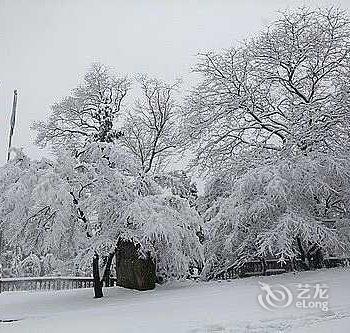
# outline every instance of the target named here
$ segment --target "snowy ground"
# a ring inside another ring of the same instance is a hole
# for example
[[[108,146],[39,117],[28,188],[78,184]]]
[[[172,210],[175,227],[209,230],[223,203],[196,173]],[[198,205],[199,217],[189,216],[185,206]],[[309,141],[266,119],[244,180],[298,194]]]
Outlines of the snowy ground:
[[[191,333],[212,332],[344,332],[350,332],[350,270],[335,269],[314,272],[292,273],[277,276],[249,278],[222,282],[190,282],[174,283],[159,287],[152,291],[140,292],[117,288],[105,290],[106,297],[98,300],[92,298],[92,289],[52,292],[13,292],[0,294],[0,320],[19,319],[15,322],[0,322],[0,332],[42,333],[71,332],[95,333],[112,332],[187,332]],[[273,285],[282,284],[291,290],[295,295],[298,283],[313,285],[317,283],[329,285],[329,310],[325,312],[319,309],[301,309],[292,304],[287,308],[269,311],[261,307],[257,299],[261,292],[258,281]]]

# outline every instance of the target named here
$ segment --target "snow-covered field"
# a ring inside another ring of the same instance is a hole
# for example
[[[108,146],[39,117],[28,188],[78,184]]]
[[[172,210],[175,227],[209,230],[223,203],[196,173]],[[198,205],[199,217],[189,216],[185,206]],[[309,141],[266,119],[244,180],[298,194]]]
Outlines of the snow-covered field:
[[[50,333],[61,332],[87,333],[120,332],[188,332],[192,333],[207,332],[282,332],[286,331],[297,332],[350,332],[350,270],[334,269],[313,272],[291,273],[277,276],[249,278],[222,282],[189,282],[173,283],[158,287],[154,291],[141,292],[123,289],[118,287],[105,290],[105,297],[101,299],[92,299],[92,289],[51,292],[14,292],[0,294],[0,320],[18,319],[14,322],[0,322],[0,333],[19,332],[23,333],[36,332]],[[294,303],[287,308],[269,311],[261,307],[256,297],[262,293],[258,281],[272,285],[283,284],[295,294],[298,283],[314,285],[318,284],[329,284],[329,310],[325,312],[321,310],[297,308]]]

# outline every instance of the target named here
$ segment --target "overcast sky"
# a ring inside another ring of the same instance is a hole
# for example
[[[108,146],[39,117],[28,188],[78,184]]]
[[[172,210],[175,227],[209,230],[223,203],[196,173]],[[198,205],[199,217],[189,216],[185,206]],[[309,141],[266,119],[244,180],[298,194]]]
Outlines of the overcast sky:
[[[286,0],[213,0],[190,1],[170,0],[155,1],[137,0],[111,1],[65,0],[29,0],[0,0],[0,164],[5,161],[8,139],[9,123],[14,88],[19,91],[17,124],[13,142],[15,146],[22,147],[33,157],[39,157],[43,153],[32,144],[34,133],[30,131],[30,126],[33,121],[45,118],[49,114],[51,104],[68,94],[70,90],[77,85],[82,75],[91,62],[98,61],[115,68],[120,73],[146,73],[168,80],[183,76],[187,87],[194,80],[189,68],[196,62],[196,53],[205,50],[226,48],[251,35],[262,28],[275,17],[278,10],[304,5],[312,7],[319,6],[337,5],[349,11],[350,0],[329,1],[325,0],[312,1]]]

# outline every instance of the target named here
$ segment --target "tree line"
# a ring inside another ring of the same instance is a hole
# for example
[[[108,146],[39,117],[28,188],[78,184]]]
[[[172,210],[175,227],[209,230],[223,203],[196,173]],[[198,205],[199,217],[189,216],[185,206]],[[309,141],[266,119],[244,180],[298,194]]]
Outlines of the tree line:
[[[93,274],[95,281],[95,297],[103,297],[102,286],[115,267],[118,285],[139,289],[153,289],[156,283],[175,278],[187,278],[196,268],[204,279],[229,266],[238,265],[255,258],[276,257],[282,261],[300,259],[303,269],[321,268],[324,255],[345,254],[349,252],[349,161],[350,23],[347,13],[337,8],[316,9],[303,8],[281,13],[275,22],[251,39],[223,51],[201,53],[193,70],[202,80],[181,98],[181,82],[168,83],[142,74],[133,78],[120,76],[103,64],[93,64],[78,87],[72,90],[71,94],[52,106],[48,119],[34,124],[38,146],[51,148],[55,159],[32,160],[20,150],[14,150],[12,159],[0,169],[0,226],[2,230],[2,264],[8,275],[24,274],[30,271],[45,275],[63,272],[74,274]],[[198,171],[206,181],[204,193],[199,195],[191,176]],[[179,156],[192,157],[184,170],[175,170],[172,166]],[[132,102],[126,100],[135,85],[139,91]]]

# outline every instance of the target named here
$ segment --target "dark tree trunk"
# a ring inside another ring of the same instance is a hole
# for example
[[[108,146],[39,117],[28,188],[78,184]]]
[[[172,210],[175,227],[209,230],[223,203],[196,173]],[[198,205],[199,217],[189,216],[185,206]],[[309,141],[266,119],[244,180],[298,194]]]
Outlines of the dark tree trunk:
[[[117,285],[126,288],[140,290],[149,290],[155,288],[156,276],[156,267],[149,253],[146,258],[141,258],[139,250],[141,245],[135,245],[132,241],[120,239],[117,244],[116,255],[116,271]]]
[[[321,248],[320,248],[316,251],[315,256],[315,267],[318,268],[323,268],[325,266],[324,263],[324,256],[323,252]]]
[[[110,282],[111,268],[112,262],[115,254],[115,250],[114,252],[110,253],[107,259],[107,260],[103,276],[102,281],[105,282],[105,286],[108,287],[110,287]]]
[[[102,298],[103,296],[103,292],[102,288],[103,284],[101,280],[100,281],[99,266],[99,257],[97,253],[96,252],[93,258],[93,266],[94,292],[95,298]]]
[[[317,244],[314,244],[309,250],[308,252],[308,256],[310,264],[310,268],[313,269],[318,269],[323,267],[324,265],[324,261],[322,248]]]
[[[310,268],[309,263],[309,259],[308,261],[307,255],[302,245],[302,243],[300,238],[299,236],[296,238],[299,251],[300,255],[302,269],[307,270]]]
[[[266,271],[267,267],[266,266],[266,262],[265,258],[261,258],[262,270],[262,275],[266,275]]]
[[[295,257],[293,257],[290,262],[290,271],[294,271],[297,270],[297,262]]]
[[[322,268],[324,265],[324,261],[322,248],[317,244],[309,244],[309,246],[307,250],[306,251],[302,245],[302,243],[300,237],[296,238],[300,255],[301,263],[302,267],[301,268],[305,270],[315,269]]]

